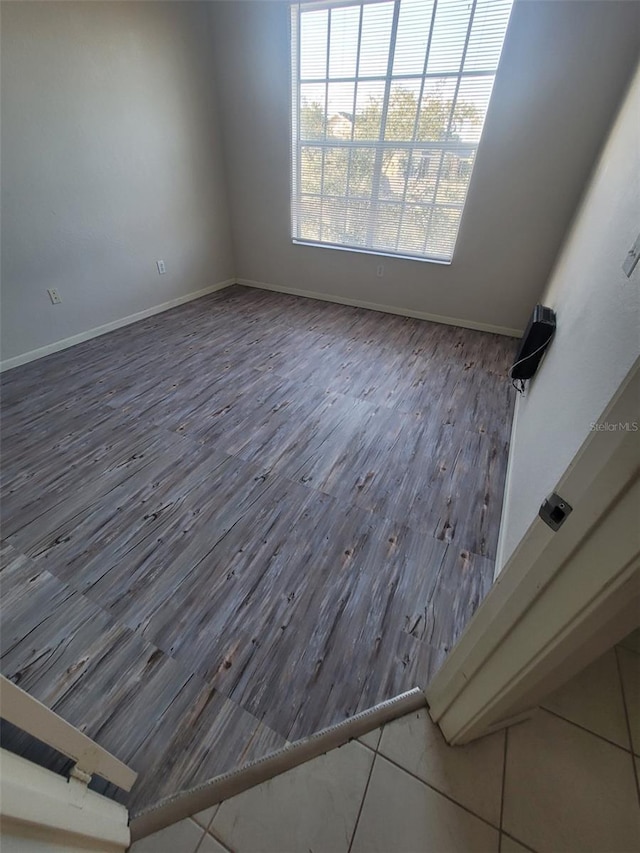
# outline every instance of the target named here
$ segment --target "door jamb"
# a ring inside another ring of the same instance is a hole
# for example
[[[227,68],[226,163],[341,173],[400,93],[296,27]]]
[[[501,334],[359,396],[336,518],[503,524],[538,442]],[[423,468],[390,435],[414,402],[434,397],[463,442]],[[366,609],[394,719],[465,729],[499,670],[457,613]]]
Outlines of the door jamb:
[[[555,488],[575,508],[569,520],[555,535],[537,516],[426,691],[431,715],[451,744],[464,743],[503,726],[533,707],[549,692],[619,640],[640,623],[640,569],[637,560],[638,455],[637,436],[631,431],[591,431]],[[635,421],[640,385],[640,363],[638,359],[600,419],[614,423]],[[562,607],[558,594],[563,591]]]

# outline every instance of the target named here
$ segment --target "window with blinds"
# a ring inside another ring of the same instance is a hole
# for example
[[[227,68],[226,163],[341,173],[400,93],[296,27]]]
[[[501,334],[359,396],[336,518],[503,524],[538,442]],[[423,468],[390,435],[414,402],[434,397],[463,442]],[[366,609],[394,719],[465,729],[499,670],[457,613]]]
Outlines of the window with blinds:
[[[292,220],[294,241],[447,262],[451,260],[513,0],[365,0],[361,2],[312,2],[292,5]]]

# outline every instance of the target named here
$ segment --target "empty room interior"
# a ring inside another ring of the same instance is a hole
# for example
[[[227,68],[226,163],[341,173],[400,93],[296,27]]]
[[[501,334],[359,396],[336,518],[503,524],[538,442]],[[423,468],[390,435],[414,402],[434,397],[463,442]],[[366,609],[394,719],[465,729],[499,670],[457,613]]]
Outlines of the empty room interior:
[[[160,0],[1,0],[1,621],[2,849],[8,853],[88,851],[147,853],[448,853],[452,851],[626,853],[640,849],[640,544],[638,538],[638,433],[640,227],[640,3],[633,0]]]

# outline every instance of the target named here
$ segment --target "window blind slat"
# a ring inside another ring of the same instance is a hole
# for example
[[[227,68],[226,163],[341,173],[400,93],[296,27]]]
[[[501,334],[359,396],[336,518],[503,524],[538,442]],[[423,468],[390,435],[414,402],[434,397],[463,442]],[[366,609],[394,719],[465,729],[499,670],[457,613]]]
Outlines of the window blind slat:
[[[445,261],[451,260],[513,0],[370,0],[340,3],[292,6],[293,240]]]

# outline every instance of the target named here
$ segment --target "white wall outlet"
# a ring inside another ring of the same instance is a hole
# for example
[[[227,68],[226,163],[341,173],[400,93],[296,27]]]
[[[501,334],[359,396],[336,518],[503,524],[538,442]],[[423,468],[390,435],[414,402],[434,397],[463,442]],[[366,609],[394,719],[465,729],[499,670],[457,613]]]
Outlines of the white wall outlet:
[[[165,262],[162,260],[157,260],[156,263],[158,272],[160,275],[164,275],[166,273],[166,269]]]
[[[61,297],[57,289],[53,288],[49,288],[47,291],[50,298],[52,304],[60,304],[62,301]]]
[[[384,265],[381,264],[377,266],[377,268],[376,273],[377,277],[383,277],[384,273]]]

